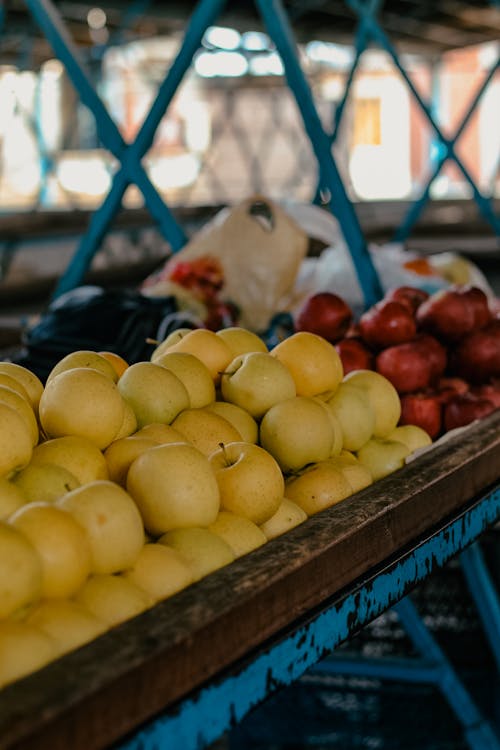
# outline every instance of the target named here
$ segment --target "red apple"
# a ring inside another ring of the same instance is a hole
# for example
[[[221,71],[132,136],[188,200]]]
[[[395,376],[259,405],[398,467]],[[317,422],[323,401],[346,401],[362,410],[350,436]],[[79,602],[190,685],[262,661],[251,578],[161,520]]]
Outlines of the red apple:
[[[453,398],[458,395],[461,395],[468,392],[470,388],[469,384],[461,378],[457,377],[441,377],[436,384],[435,391],[439,399],[442,404],[446,404]]]
[[[500,378],[500,320],[494,320],[482,329],[473,332],[460,341],[451,358],[451,366],[456,374],[475,384],[488,382],[491,378]]]
[[[329,292],[319,292],[306,299],[296,316],[294,321],[296,331],[308,331],[319,335],[332,342],[337,341],[343,337],[350,325],[353,317],[352,311],[345,301],[337,295]]]
[[[365,369],[374,369],[374,357],[372,353],[363,342],[355,338],[344,338],[334,345],[341,359],[343,367],[344,375],[354,370]]]
[[[386,293],[385,298],[387,300],[397,301],[407,306],[412,313],[415,313],[418,308],[425,300],[429,298],[429,293],[422,289],[409,286],[402,286],[391,289]]]
[[[421,347],[413,342],[410,342],[387,348],[377,355],[375,369],[389,380],[400,394],[422,390],[430,385],[432,377],[432,369],[430,357]]]
[[[399,302],[383,300],[364,312],[359,321],[359,328],[362,337],[367,344],[377,349],[381,349],[410,341],[414,338],[416,331],[416,326],[414,318],[408,307]]]
[[[446,350],[436,338],[428,334],[419,334],[413,341],[414,345],[429,357],[431,368],[431,383],[441,377],[446,369],[448,359]]]
[[[472,332],[488,324],[492,317],[487,296],[479,287],[467,286],[454,286],[436,293],[420,306],[416,314],[417,321],[419,328],[432,334],[446,341],[455,341]]]
[[[401,397],[401,415],[399,424],[403,425],[408,424],[413,424],[418,426],[425,430],[433,440],[440,434],[442,427],[442,408],[438,398],[431,394],[420,392],[405,395]]]
[[[494,380],[493,382],[473,387],[470,391],[476,396],[490,400],[494,404],[496,408],[500,408],[500,380]]]
[[[447,431],[455,428],[464,426],[478,419],[485,417],[496,409],[495,404],[489,399],[475,395],[469,392],[461,395],[456,396],[448,402],[444,408],[444,426]]]

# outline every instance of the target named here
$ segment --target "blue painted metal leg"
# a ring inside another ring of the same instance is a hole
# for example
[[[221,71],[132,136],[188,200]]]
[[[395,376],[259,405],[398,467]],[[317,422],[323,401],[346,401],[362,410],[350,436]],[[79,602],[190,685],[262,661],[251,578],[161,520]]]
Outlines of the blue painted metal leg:
[[[463,725],[466,738],[472,750],[500,750],[500,742],[494,731],[478,710],[474,702],[440,647],[430,633],[419,616],[410,598],[406,597],[394,606],[405,630],[418,650],[433,661],[439,666],[438,684],[459,721]]]
[[[395,603],[413,586],[427,577],[434,568],[447,562],[453,555],[462,550],[500,517],[500,487],[496,487],[456,520],[406,555],[358,586],[352,593],[332,603],[290,634],[285,636],[247,662],[204,687],[125,741],[121,746],[122,750],[194,750],[200,750],[214,741],[243,718],[249,711],[280,688],[289,685],[343,641]],[[482,724],[475,726],[469,721],[468,737],[480,737],[474,746],[475,750],[498,750],[499,745],[494,735],[489,735]],[[479,745],[482,736],[492,740],[489,745]],[[450,674],[442,669],[442,679]]]
[[[499,596],[485,562],[479,542],[476,542],[462,552],[460,559],[461,565],[471,594],[476,604],[482,623],[496,662],[497,669],[500,675],[500,605]]]
[[[330,192],[339,222],[351,254],[364,297],[366,306],[372,305],[382,297],[382,288],[369,254],[361,228],[353,206],[347,195],[331,151],[331,143],[321,124],[310,89],[299,63],[293,34],[281,0],[256,0],[257,6],[269,33],[282,59],[288,84],[294,95],[306,129],[322,173],[322,182]]]

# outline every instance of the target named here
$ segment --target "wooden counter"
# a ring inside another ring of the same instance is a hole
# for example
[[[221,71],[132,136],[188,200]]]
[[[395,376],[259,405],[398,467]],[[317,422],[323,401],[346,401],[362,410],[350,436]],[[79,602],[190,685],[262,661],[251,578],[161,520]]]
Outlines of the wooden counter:
[[[479,496],[497,487],[500,477],[500,409],[493,414],[419,457],[399,471],[332,508],[309,519],[299,527],[206,578],[150,610],[0,692],[0,747],[12,749],[89,750],[108,746],[167,708],[174,710],[177,703],[243,660],[255,659],[259,651],[338,597],[354,590],[359,581],[424,540],[443,532],[451,521],[474,504]],[[500,515],[500,503],[496,502],[485,522],[493,525]],[[452,534],[464,534],[465,525],[453,527]],[[352,631],[356,630],[356,617],[352,617]]]

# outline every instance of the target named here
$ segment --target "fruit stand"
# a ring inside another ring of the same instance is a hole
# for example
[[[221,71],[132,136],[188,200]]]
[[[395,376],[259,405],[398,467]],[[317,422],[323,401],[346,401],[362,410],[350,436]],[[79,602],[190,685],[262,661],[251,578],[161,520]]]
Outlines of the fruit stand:
[[[126,748],[198,748],[208,745],[267,696],[292,681],[353,633],[405,595],[412,587],[476,539],[500,518],[500,412],[496,412],[419,456],[403,468],[338,505],[308,519],[305,523],[108,633],[84,647],[3,690],[0,705],[1,748],[101,748],[116,742]]]

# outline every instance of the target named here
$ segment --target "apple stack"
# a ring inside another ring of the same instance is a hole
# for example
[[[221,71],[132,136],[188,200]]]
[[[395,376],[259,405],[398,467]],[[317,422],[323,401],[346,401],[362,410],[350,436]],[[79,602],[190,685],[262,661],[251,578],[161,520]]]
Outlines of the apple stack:
[[[351,311],[342,299],[327,292],[314,295],[306,301],[296,318],[296,329],[319,332],[336,345],[346,373],[358,369],[374,369],[388,379],[400,394],[402,410],[400,424],[418,424],[434,439],[448,430],[465,425],[488,414],[500,406],[500,320],[482,289],[470,286],[454,286],[429,296],[424,290],[410,287],[400,287],[392,290],[378,303],[369,309],[353,324]]]
[[[408,455],[432,440],[418,425],[397,426],[402,411],[398,393],[386,377],[374,371],[360,370],[344,375],[341,358],[333,345],[319,335],[299,331],[268,351],[257,334],[235,327],[214,332],[207,329],[177,330],[156,348],[150,361],[131,364],[109,352],[75,351],[56,364],[44,385],[28,369],[12,363],[0,363],[0,687],[36,669],[150,607],[306,520],[309,516],[331,506],[403,466]]]

